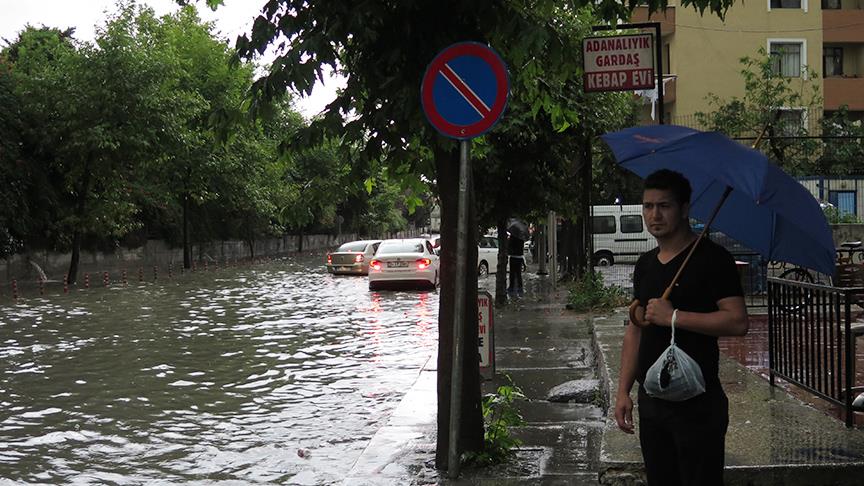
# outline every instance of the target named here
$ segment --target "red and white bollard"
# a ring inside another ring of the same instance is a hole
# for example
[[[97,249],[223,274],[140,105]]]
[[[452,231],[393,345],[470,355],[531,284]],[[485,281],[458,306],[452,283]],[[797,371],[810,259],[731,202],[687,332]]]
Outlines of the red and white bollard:
[[[44,280],[40,277],[38,280],[39,289],[40,293],[40,296],[44,296]]]
[[[139,267],[139,282],[143,282],[144,281],[143,272],[143,267]]]
[[[168,277],[169,279],[173,278],[173,266],[170,262],[168,266]]]
[[[68,293],[68,277],[69,276],[65,275],[63,277],[63,288],[64,294]]]
[[[209,268],[208,265],[208,261],[206,260],[204,260],[204,271],[207,272]]]
[[[17,280],[13,278],[12,283],[12,289],[13,299],[17,301],[19,296],[18,293]]]
[[[122,272],[122,284],[126,287],[128,283],[127,278],[127,273],[125,269],[123,269]]]
[[[103,284],[106,289],[109,285],[109,274],[106,270],[106,272],[103,272]]]
[[[158,277],[158,267],[155,265],[154,264],[153,271],[153,278],[154,282],[157,281]]]
[[[89,273],[85,273],[84,278],[85,284],[85,288],[89,289],[90,282]]]

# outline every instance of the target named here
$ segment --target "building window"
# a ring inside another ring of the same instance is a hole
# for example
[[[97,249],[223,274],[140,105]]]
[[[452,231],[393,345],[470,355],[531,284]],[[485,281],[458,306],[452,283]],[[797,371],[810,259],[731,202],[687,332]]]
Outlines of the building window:
[[[823,10],[834,9],[840,9],[841,7],[841,0],[822,0],[822,8]]]
[[[833,191],[829,191],[829,202],[835,206],[840,214],[844,215],[848,214],[855,215],[857,214],[855,200],[856,202],[856,191]]]
[[[770,0],[770,5],[771,9],[791,8],[798,9],[802,8],[802,0]]]
[[[785,77],[801,77],[802,71],[802,43],[798,42],[770,42],[770,54],[772,62],[772,71],[774,75]]]
[[[832,76],[843,76],[843,49],[840,47],[823,47],[823,72],[825,77]]]

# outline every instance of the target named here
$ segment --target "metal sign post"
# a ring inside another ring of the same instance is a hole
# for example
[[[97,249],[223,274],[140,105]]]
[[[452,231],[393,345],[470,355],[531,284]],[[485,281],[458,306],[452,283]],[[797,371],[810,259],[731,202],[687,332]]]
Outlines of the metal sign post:
[[[456,271],[454,311],[454,332],[453,363],[451,371],[451,382],[449,435],[450,441],[448,461],[449,473],[451,478],[458,477],[459,472],[460,458],[458,443],[459,427],[461,423],[462,383],[464,355],[463,346],[465,327],[466,282],[467,256],[468,197],[469,155],[470,141],[464,139],[460,144],[460,177],[458,197],[458,213]]]
[[[468,236],[470,173],[470,140],[485,133],[495,125],[505,109],[509,92],[509,80],[506,66],[498,54],[486,45],[474,42],[463,42],[452,45],[440,52],[427,67],[421,86],[421,100],[425,115],[434,128],[447,137],[460,140],[460,154],[457,227],[453,338],[448,455],[448,474],[452,479],[459,476],[461,457],[458,440],[461,423],[465,324],[467,285]]]

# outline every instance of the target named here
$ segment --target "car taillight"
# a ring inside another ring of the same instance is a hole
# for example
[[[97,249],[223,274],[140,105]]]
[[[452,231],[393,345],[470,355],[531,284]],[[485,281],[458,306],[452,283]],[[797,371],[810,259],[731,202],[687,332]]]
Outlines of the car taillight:
[[[332,264],[332,255],[328,254],[327,257],[327,262],[328,264]]]
[[[364,260],[364,256],[361,254],[359,254],[355,256],[355,262],[359,263],[363,261]]]
[[[432,265],[430,264],[432,263],[431,259],[427,258],[421,258],[423,259],[418,259],[416,263],[417,263],[418,269],[422,270],[427,268]]]
[[[382,263],[378,260],[372,260],[370,263],[370,267],[375,270],[380,270],[382,266]]]

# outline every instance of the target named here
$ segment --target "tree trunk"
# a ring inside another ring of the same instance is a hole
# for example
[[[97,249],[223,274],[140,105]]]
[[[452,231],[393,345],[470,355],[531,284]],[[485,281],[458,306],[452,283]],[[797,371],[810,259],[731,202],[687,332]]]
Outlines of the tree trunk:
[[[458,150],[446,151],[436,146],[435,153],[438,189],[441,201],[441,260],[439,314],[439,338],[437,386],[438,399],[437,410],[437,429],[436,468],[448,469],[450,407],[455,287],[454,276],[456,272],[456,237],[458,209],[457,204],[459,180]],[[482,451],[484,444],[484,434],[481,401],[478,343],[477,299],[477,271],[466,271],[466,291],[463,376],[461,421],[459,441],[460,452],[471,451]],[[470,200],[468,241],[468,269],[477,269],[477,226],[473,195]],[[474,192],[469,180],[469,191]]]
[[[82,236],[80,230],[75,230],[73,234],[72,249],[70,264],[67,276],[67,281],[70,285],[76,283],[80,257],[80,251]]]
[[[191,247],[189,239],[189,195],[186,191],[183,196],[183,205],[182,209],[183,213],[182,219],[183,259],[184,269],[191,269],[192,254],[191,256]]]
[[[498,239],[498,257],[496,279],[496,305],[501,306],[506,304],[508,300],[506,289],[507,287],[507,276],[508,268],[507,264],[509,260],[507,252],[507,236],[506,219],[499,219],[497,223]]]
[[[579,245],[575,242],[577,241],[576,228],[572,218],[567,218],[562,223],[561,238],[559,242],[559,257],[563,263],[561,267],[561,275],[558,276],[559,280],[573,280],[576,276],[576,270],[575,266],[578,258]]]
[[[70,285],[76,283],[80,257],[80,252],[83,234],[80,228],[83,219],[86,206],[86,201],[89,194],[90,168],[89,159],[87,159],[85,165],[82,177],[78,188],[75,209],[76,228],[73,233],[72,250],[69,269],[67,275],[67,281]]]
[[[297,248],[298,253],[302,252],[303,250],[303,241],[304,237],[302,229],[298,235],[298,246],[297,244],[298,250]]]

